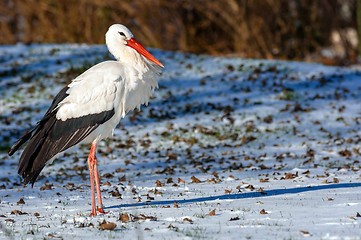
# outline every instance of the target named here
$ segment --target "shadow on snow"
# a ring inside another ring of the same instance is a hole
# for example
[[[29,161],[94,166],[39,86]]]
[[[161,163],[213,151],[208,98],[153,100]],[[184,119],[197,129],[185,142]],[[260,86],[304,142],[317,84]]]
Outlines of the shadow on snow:
[[[212,201],[221,200],[229,200],[244,199],[264,197],[275,196],[289,194],[296,194],[306,192],[314,191],[331,189],[348,188],[361,187],[361,183],[343,183],[339,184],[333,184],[314,186],[300,187],[296,188],[282,189],[275,189],[262,192],[250,192],[244,193],[228,194],[213,196],[179,200],[171,200],[157,201],[138,203],[127,204],[123,204],[106,207],[106,209],[123,208],[136,207],[156,205],[170,205],[176,202],[179,204],[188,204],[195,203]]]

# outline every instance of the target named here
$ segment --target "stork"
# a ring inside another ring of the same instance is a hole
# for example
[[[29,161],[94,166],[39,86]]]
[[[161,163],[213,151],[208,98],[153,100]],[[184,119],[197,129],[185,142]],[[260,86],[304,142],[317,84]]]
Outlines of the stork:
[[[42,118],[33,129],[21,137],[12,147],[9,152],[10,156],[14,154],[24,142],[28,142],[20,158],[18,166],[18,172],[24,180],[25,184],[29,183],[33,185],[43,168],[60,153],[79,143],[91,143],[90,152],[87,158],[90,176],[91,198],[91,217],[104,212],[100,188],[100,179],[97,166],[96,149],[97,145],[102,139],[112,136],[115,128],[119,122],[128,112],[147,104],[154,90],[158,85],[157,78],[164,66],[136,40],[128,28],[120,24],[111,25],[105,35],[106,44],[110,53],[115,57],[116,61],[104,61],[92,67],[74,79],[56,95],[50,107]],[[95,187],[97,193],[98,207],[95,203]]]

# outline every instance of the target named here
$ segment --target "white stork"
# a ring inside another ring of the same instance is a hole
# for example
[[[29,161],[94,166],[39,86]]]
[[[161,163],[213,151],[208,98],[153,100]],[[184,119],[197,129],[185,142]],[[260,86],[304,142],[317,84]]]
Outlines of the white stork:
[[[9,152],[10,157],[23,144],[29,140],[19,160],[18,172],[24,179],[25,185],[29,182],[33,185],[40,173],[47,163],[56,157],[56,155],[79,143],[91,143],[88,161],[92,199],[91,200],[92,205],[91,216],[95,216],[97,212],[104,213],[101,195],[99,174],[97,169],[96,146],[99,141],[113,135],[114,129],[127,112],[133,110],[143,104],[147,104],[154,90],[158,85],[157,78],[164,66],[139,43],[134,39],[132,34],[128,28],[120,24],[110,26],[105,36],[106,44],[110,53],[115,57],[117,61],[106,61],[95,65],[73,80],[57,94],[44,116],[31,131],[27,133],[16,142]],[[95,204],[95,186],[97,191],[98,209]]]

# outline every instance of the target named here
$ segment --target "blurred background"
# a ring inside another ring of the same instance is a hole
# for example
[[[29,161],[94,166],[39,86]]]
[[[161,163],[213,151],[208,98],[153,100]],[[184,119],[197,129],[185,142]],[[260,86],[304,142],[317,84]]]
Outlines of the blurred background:
[[[348,65],[357,63],[361,48],[361,0],[213,0],[97,0],[0,0],[0,44],[31,43],[83,43],[100,44],[104,43],[104,34],[109,26],[114,23],[121,23],[129,27],[139,41],[148,46],[168,50],[173,50],[220,55],[231,55],[250,58],[284,59],[291,60],[316,61],[331,65]]]

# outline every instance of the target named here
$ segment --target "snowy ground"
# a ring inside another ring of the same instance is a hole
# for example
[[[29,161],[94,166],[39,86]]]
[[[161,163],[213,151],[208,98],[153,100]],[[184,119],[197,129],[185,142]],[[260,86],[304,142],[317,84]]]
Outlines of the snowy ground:
[[[90,217],[90,196],[86,157],[89,145],[72,148],[44,170],[34,188],[23,186],[17,172],[18,153],[11,157],[6,156],[8,149],[22,133],[42,117],[52,98],[67,82],[93,64],[109,57],[104,46],[68,45],[0,46],[0,167],[0,239],[157,239],[361,239],[361,104],[361,71],[356,69],[323,66],[318,64],[213,57],[157,51],[152,52],[165,64],[166,69],[160,80],[160,88],[148,107],[143,107],[141,112],[134,112],[123,119],[113,138],[102,142],[98,155],[102,180],[102,191],[107,214]]]

